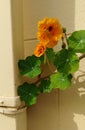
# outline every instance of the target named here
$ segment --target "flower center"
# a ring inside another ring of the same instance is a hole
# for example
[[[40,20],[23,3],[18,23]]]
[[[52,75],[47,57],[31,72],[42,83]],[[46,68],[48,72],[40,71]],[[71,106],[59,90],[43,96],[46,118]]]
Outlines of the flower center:
[[[48,29],[48,31],[52,31],[53,27],[51,26],[49,26]]]

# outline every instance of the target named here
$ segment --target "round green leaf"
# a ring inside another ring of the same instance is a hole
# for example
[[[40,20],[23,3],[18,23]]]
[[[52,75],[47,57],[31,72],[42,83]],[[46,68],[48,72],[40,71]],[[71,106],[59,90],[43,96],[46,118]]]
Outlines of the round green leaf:
[[[58,88],[62,90],[66,89],[67,88],[71,85],[71,78],[73,78],[69,75],[66,75],[62,73],[55,73],[57,74],[53,74],[50,78],[51,84],[53,87],[54,88]]]
[[[20,71],[20,72],[23,76],[27,76],[28,77],[33,78],[37,76],[41,73],[41,71],[40,67],[41,63],[40,59],[39,59],[33,55],[32,56],[28,56],[25,60],[20,60],[18,64]]]
[[[51,85],[50,84],[50,80],[42,80],[39,86],[40,91],[43,93],[50,93],[52,90],[53,89]]]
[[[74,51],[80,53],[85,53],[85,30],[79,30],[81,31],[76,31],[72,33],[72,34],[68,39],[68,47]]]
[[[28,84],[26,81],[25,83],[19,86],[18,89],[18,95],[20,96],[21,100],[25,101],[26,105],[29,106],[35,104],[37,100],[37,98],[40,92],[38,88],[37,88],[35,84]]]
[[[64,49],[63,49],[57,53],[55,57],[54,64],[57,68],[58,71],[61,72],[66,73],[64,74],[69,74],[74,72],[78,70],[79,66],[79,59],[77,55],[72,51]]]

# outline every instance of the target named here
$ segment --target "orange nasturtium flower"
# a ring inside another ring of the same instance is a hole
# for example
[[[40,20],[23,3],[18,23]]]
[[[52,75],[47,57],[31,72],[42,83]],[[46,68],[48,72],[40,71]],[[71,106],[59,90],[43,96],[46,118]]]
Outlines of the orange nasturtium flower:
[[[42,56],[45,52],[46,50],[46,45],[42,43],[39,43],[36,47],[34,53],[35,56],[38,57]]]
[[[61,38],[63,34],[62,26],[61,25],[57,19],[55,18],[44,18],[44,20],[40,21],[39,20],[38,27],[38,31],[37,38],[44,43],[44,42],[48,44],[48,46],[52,47],[57,44],[57,43]]]
[[[57,43],[56,41],[50,41],[45,45],[49,48],[53,48]]]

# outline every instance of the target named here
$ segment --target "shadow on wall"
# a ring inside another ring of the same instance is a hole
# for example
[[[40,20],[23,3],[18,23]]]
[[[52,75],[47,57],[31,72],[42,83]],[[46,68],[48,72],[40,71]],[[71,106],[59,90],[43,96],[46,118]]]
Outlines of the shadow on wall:
[[[77,74],[76,78],[73,79],[73,83],[71,87],[70,89],[69,87],[69,89],[65,91],[61,91],[60,94],[60,129],[58,130],[84,130],[85,128],[85,71],[80,71],[75,74]]]
[[[28,109],[28,130],[56,130],[57,127],[58,129],[58,104],[57,106],[58,100],[58,93],[55,91],[54,91],[49,94],[41,94],[38,99],[37,104],[29,108]]]

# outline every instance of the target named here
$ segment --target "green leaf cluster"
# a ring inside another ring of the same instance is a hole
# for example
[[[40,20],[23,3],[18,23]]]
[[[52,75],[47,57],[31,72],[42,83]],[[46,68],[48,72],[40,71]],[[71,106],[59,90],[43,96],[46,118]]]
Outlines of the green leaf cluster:
[[[73,76],[71,75],[79,69],[79,61],[80,61],[78,56],[77,53],[85,53],[85,30],[79,30],[81,31],[76,31],[71,34],[72,35],[67,38],[67,37],[63,37],[63,39],[61,48],[62,49],[57,52],[54,52],[53,48],[47,48],[45,54],[40,57],[37,57],[33,55],[31,56],[29,56],[25,59],[19,60],[18,65],[20,72],[21,75],[30,78],[34,79],[33,78],[37,77],[37,80],[31,84],[27,82],[27,81],[18,87],[18,94],[21,98],[21,100],[25,101],[26,105],[29,106],[35,104],[40,93],[49,93],[54,89],[58,88],[59,89],[64,90],[70,87],[71,86],[72,78]],[[47,69],[50,71],[52,72],[49,74],[44,75],[44,77],[42,76],[43,70],[42,65],[48,65]],[[53,63],[53,67],[56,69],[52,69],[51,63]],[[63,43],[64,39],[68,42],[67,43]],[[65,36],[66,36],[66,29],[64,29]],[[62,47],[64,45],[66,46]]]

